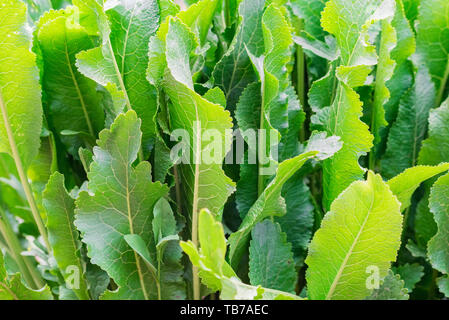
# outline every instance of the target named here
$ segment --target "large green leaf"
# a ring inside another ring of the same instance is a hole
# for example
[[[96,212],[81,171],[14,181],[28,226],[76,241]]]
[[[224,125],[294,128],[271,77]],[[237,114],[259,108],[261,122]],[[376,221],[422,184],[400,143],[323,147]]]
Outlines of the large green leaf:
[[[430,109],[434,106],[435,96],[435,88],[426,67],[421,66],[418,71],[415,80],[414,86],[402,97],[396,122],[392,126],[388,139],[386,152],[381,162],[381,168],[383,176],[389,179],[397,175],[406,169],[413,166],[417,163],[419,151],[423,140],[427,131],[427,123]]]
[[[362,179],[364,171],[360,166],[358,162],[360,156],[367,153],[371,149],[373,138],[366,125],[360,119],[362,112],[362,103],[353,88],[364,85],[372,66],[377,63],[377,57],[375,47],[368,42],[368,29],[375,21],[390,18],[394,13],[394,1],[388,0],[332,0],[327,2],[322,15],[322,25],[325,31],[335,35],[340,54],[340,65],[337,69],[336,74],[339,81],[336,91],[335,99],[330,108],[328,118],[325,127],[330,135],[340,136],[343,142],[343,148],[333,157],[324,162],[323,175],[323,187],[324,191],[323,200],[324,207],[328,209],[335,198],[354,181]]]
[[[156,0],[150,0],[114,1],[104,4],[104,0],[77,0],[73,2],[78,5],[82,12],[88,12],[96,19],[101,40],[101,46],[78,54],[76,63],[80,72],[86,76],[94,80],[108,89],[112,97],[116,99],[123,109],[134,109],[142,120],[143,141],[142,142],[143,149],[146,153],[151,149],[154,143],[156,132],[155,117],[157,110],[157,93],[155,88],[146,81],[146,71],[148,64],[148,42],[150,38],[156,31],[159,25],[159,8]]]
[[[100,104],[101,97],[96,88],[97,84],[79,73],[75,65],[75,55],[81,51],[91,49],[94,45],[94,40],[82,26],[73,23],[71,15],[75,14],[73,7],[64,10],[47,12],[39,21],[38,38],[43,60],[43,88],[46,94],[47,110],[46,115],[50,121],[50,125],[55,129],[71,154],[77,156],[80,146],[91,146],[95,140],[99,131],[104,127],[104,112]],[[72,131],[77,135],[62,135],[62,131]]]
[[[252,285],[259,285],[264,287],[292,293],[295,293],[296,280],[297,276],[293,259],[292,246],[287,241],[286,234],[282,232],[279,224],[271,222],[270,220],[265,220],[255,226],[252,232],[252,238],[249,250],[249,269],[250,267],[249,275],[250,281]]]
[[[154,276],[141,258],[128,245],[123,236],[131,234],[139,235],[147,245],[154,259],[157,255],[152,230],[153,208],[159,198],[167,194],[168,188],[160,183],[151,181],[151,170],[149,162],[142,162],[134,168],[133,165],[140,147],[141,140],[140,121],[134,111],[130,110],[125,114],[120,114],[109,130],[103,130],[98,141],[98,147],[94,147],[94,156],[88,176],[89,180],[88,191],[81,192],[76,202],[77,206],[75,224],[82,234],[83,240],[88,246],[88,253],[93,263],[98,265],[107,272],[121,288],[127,291],[127,296],[132,299],[157,298],[157,293]]]
[[[5,0],[0,7],[0,15],[2,19],[0,23],[0,40],[2,47],[0,54],[0,113],[1,117],[0,124],[0,152],[9,153],[14,159],[19,158],[25,170],[38,153],[42,123],[41,88],[39,82],[39,76],[35,54],[31,52],[31,33],[26,27],[26,5],[17,0]]]
[[[195,37],[183,23],[176,19],[169,19],[166,35],[162,32],[158,33],[159,41],[166,42],[165,52],[160,55],[165,61],[167,67],[161,85],[171,102],[169,106],[170,130],[182,130],[188,134],[188,140],[181,143],[187,143],[188,154],[184,154],[185,161],[178,165],[188,211],[193,218],[202,208],[207,208],[213,212],[219,212],[223,207],[228,197],[234,190],[235,185],[224,173],[221,167],[221,163],[230,147],[232,122],[229,112],[224,110],[222,106],[208,101],[193,90],[193,83],[188,58],[196,45]],[[215,132],[214,141],[207,141],[202,138],[205,131]],[[204,156],[212,153],[214,154],[213,159],[205,160]]]
[[[322,221],[321,228],[315,233],[309,248],[309,253],[306,262],[309,267],[307,271],[308,294],[311,299],[363,299],[371,293],[366,285],[368,267],[376,267],[380,277],[385,277],[390,267],[391,262],[395,261],[397,252],[399,248],[402,228],[402,217],[400,211],[400,204],[387,185],[383,182],[382,177],[369,171],[367,181],[358,181],[353,183],[332,203],[331,208]]]
[[[449,75],[449,42],[446,40],[449,36],[449,23],[447,18],[449,7],[449,2],[445,0],[426,0],[420,1],[417,32],[417,54],[418,62],[427,66],[434,82],[437,94],[435,104],[441,103],[444,99],[444,94]]]
[[[43,195],[43,203],[47,213],[47,227],[49,234],[49,240],[52,247],[54,256],[60,270],[66,280],[73,288],[73,290],[79,299],[87,301],[90,297],[88,291],[88,285],[85,276],[85,266],[81,256],[81,243],[79,234],[74,225],[75,215],[74,217],[75,204],[75,200],[69,196],[64,185],[64,176],[57,172],[51,176]],[[72,277],[73,283],[69,283]]]

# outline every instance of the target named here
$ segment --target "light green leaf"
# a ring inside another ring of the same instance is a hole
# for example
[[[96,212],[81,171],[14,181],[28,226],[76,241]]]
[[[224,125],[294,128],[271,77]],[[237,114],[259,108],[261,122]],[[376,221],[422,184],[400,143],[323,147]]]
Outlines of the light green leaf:
[[[338,47],[340,51],[340,65],[337,69],[337,77],[339,81],[336,91],[335,99],[330,108],[327,122],[325,127],[329,135],[340,136],[343,142],[343,148],[332,158],[324,162],[323,169],[323,185],[324,191],[323,200],[324,208],[328,210],[333,200],[354,181],[362,179],[364,172],[358,162],[360,156],[367,153],[371,149],[373,138],[367,127],[360,119],[362,112],[362,103],[353,88],[364,85],[372,66],[377,63],[376,48],[368,42],[369,37],[368,28],[376,21],[391,18],[394,13],[394,0],[371,0],[367,1],[359,0],[332,0],[327,2],[321,18],[323,29],[336,37]]]
[[[182,21],[194,31],[200,41],[200,45],[204,46],[208,32],[211,26],[212,19],[214,15],[219,1],[217,0],[201,0],[191,6],[186,10],[181,12],[177,15],[180,19]]]
[[[199,215],[199,241],[201,246],[199,252],[195,245],[191,241],[187,242],[181,242],[181,246],[184,251],[189,257],[193,265],[200,269],[199,274],[204,284],[214,291],[221,290],[221,278],[224,277],[230,278],[236,276],[233,270],[225,260],[226,250],[226,241],[222,225],[216,221],[214,216],[209,212],[205,210],[202,210]]]
[[[271,222],[269,219],[257,224],[252,231],[252,239],[250,243],[249,254],[249,276],[251,284],[287,292],[294,293],[295,291],[297,275],[293,258],[292,248],[291,244],[287,242],[286,234],[282,232],[279,224]]]
[[[248,299],[252,300],[261,299],[272,300],[277,299],[281,300],[284,299],[291,300],[300,298],[288,293],[270,289],[266,289],[259,287],[255,287],[244,284],[239,280],[230,266],[225,260],[226,250],[226,242],[222,225],[216,221],[214,216],[206,210],[201,210],[199,217],[199,223],[200,241],[201,247],[200,252],[191,241],[187,242],[181,242],[181,246],[190,259],[193,265],[197,266],[200,270],[200,275],[204,283],[211,289],[217,291],[222,291],[221,295],[221,299],[225,300]]]
[[[432,188],[429,200],[429,208],[433,214],[438,227],[438,233],[429,241],[428,246],[427,254],[433,268],[447,275],[449,274],[449,248],[447,244],[447,240],[449,236],[449,206],[448,202],[449,192],[449,173],[443,177],[439,178]]]
[[[305,262],[309,267],[307,271],[308,294],[311,299],[364,299],[370,292],[366,285],[369,267],[377,267],[380,277],[385,277],[390,267],[391,262],[395,261],[400,242],[402,227],[402,217],[400,213],[400,204],[387,185],[383,182],[381,177],[369,171],[367,181],[358,181],[353,183],[332,203],[330,211],[325,215],[320,228],[315,234],[309,247],[309,254]]]
[[[391,57],[392,49],[397,45],[397,32],[391,23],[391,19],[386,19],[381,22],[381,37],[379,51],[379,59],[377,67],[374,97],[372,108],[372,121],[371,130],[374,136],[374,144],[378,144],[381,140],[380,133],[381,128],[387,126],[388,124],[385,118],[385,111],[384,106],[390,97],[390,92],[386,84],[391,78],[395,70],[396,62]]]
[[[73,23],[74,8],[70,7],[64,10],[47,12],[39,21],[38,38],[43,60],[43,88],[46,94],[47,115],[51,125],[72,155],[78,156],[78,149],[82,146],[90,147],[99,132],[104,126],[104,112],[100,103],[101,97],[96,88],[97,84],[79,73],[75,65],[75,55],[81,51],[91,49],[94,45],[94,38],[90,36],[84,28],[77,24]],[[63,131],[72,131],[77,133],[69,136],[63,133]]]
[[[439,174],[449,170],[449,163],[443,163],[436,166],[417,166],[407,169],[403,172],[392,179],[388,181],[388,185],[395,196],[397,197],[401,204],[401,211],[405,210],[406,208],[410,206],[411,198],[416,189],[420,186],[421,183]]]
[[[0,40],[2,47],[0,54],[0,107],[0,152],[8,153],[14,158],[19,158],[25,170],[38,153],[42,123],[41,88],[39,82],[39,76],[35,54],[31,52],[31,33],[26,27],[26,5],[17,0],[5,0],[0,7],[0,16],[3,17],[0,23]]]
[[[85,276],[85,266],[80,254],[81,246],[80,236],[74,225],[74,220],[75,200],[70,197],[64,185],[64,176],[57,172],[51,176],[43,195],[43,204],[47,213],[47,228],[49,235],[49,241],[52,247],[54,256],[60,270],[66,281],[71,285],[70,279],[77,273],[79,275],[76,281],[79,286],[73,286],[73,291],[80,300],[90,300],[88,289],[88,285]]]
[[[77,206],[77,211],[75,224],[83,235],[83,241],[88,245],[88,253],[93,263],[98,265],[107,272],[121,288],[127,290],[130,298],[136,299],[151,298],[157,297],[154,279],[148,267],[136,253],[132,251],[124,239],[125,235],[134,234],[139,235],[148,246],[151,254],[155,257],[156,252],[151,222],[153,218],[153,208],[157,201],[168,193],[168,188],[160,183],[151,181],[151,170],[148,162],[142,162],[134,168],[132,164],[136,160],[141,141],[140,121],[133,110],[119,116],[109,130],[103,130],[98,141],[98,147],[94,147],[94,157],[89,174],[89,192],[81,192],[76,202]]]
[[[403,0],[396,0],[396,11],[393,19],[391,23],[394,29],[396,30],[397,42],[396,46],[392,49],[391,54],[392,59],[396,61],[397,65],[401,64],[416,51],[416,44],[415,35],[409,21],[405,15]]]
[[[222,278],[222,289],[220,297],[223,300],[304,300],[299,297],[286,292],[258,287],[247,285],[243,283],[237,278],[233,277],[234,278]]]
[[[146,153],[151,149],[154,143],[156,132],[155,117],[157,110],[157,93],[155,88],[147,82],[145,72],[148,65],[148,43],[150,38],[156,31],[159,25],[159,8],[156,0],[134,0],[130,1],[120,0],[100,4],[95,0],[76,0],[75,3],[89,12],[91,16],[96,18],[101,40],[101,46],[78,54],[76,63],[81,73],[106,87],[116,103],[123,102],[122,109],[134,109],[142,120],[143,139],[142,143],[143,149]]]

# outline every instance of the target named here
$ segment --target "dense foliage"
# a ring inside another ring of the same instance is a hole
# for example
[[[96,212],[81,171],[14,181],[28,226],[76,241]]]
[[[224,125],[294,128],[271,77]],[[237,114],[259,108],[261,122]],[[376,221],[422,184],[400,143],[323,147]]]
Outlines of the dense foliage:
[[[449,1],[445,0],[0,0],[0,299],[251,299],[442,299],[449,296]]]

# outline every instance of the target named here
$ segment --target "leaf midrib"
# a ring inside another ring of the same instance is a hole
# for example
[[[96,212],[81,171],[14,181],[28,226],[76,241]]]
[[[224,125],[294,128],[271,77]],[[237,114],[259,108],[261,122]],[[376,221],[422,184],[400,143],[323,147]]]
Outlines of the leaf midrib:
[[[71,63],[68,52],[68,47],[67,43],[68,43],[66,26],[64,26],[64,39],[65,37],[64,46],[64,53],[66,60],[67,65],[71,76],[72,81],[75,87],[83,112],[84,117],[85,117],[89,132],[92,137],[95,137],[95,133],[87,110],[83,95],[82,94],[78,84],[78,80],[77,80],[73,71]]]

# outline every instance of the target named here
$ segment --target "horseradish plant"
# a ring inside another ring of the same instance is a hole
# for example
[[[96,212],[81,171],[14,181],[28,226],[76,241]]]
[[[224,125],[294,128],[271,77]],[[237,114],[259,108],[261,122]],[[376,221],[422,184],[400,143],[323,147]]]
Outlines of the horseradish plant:
[[[445,0],[83,0],[0,0],[0,299],[8,299],[368,299],[439,299],[449,296],[449,112],[448,86],[449,66],[449,2]]]

